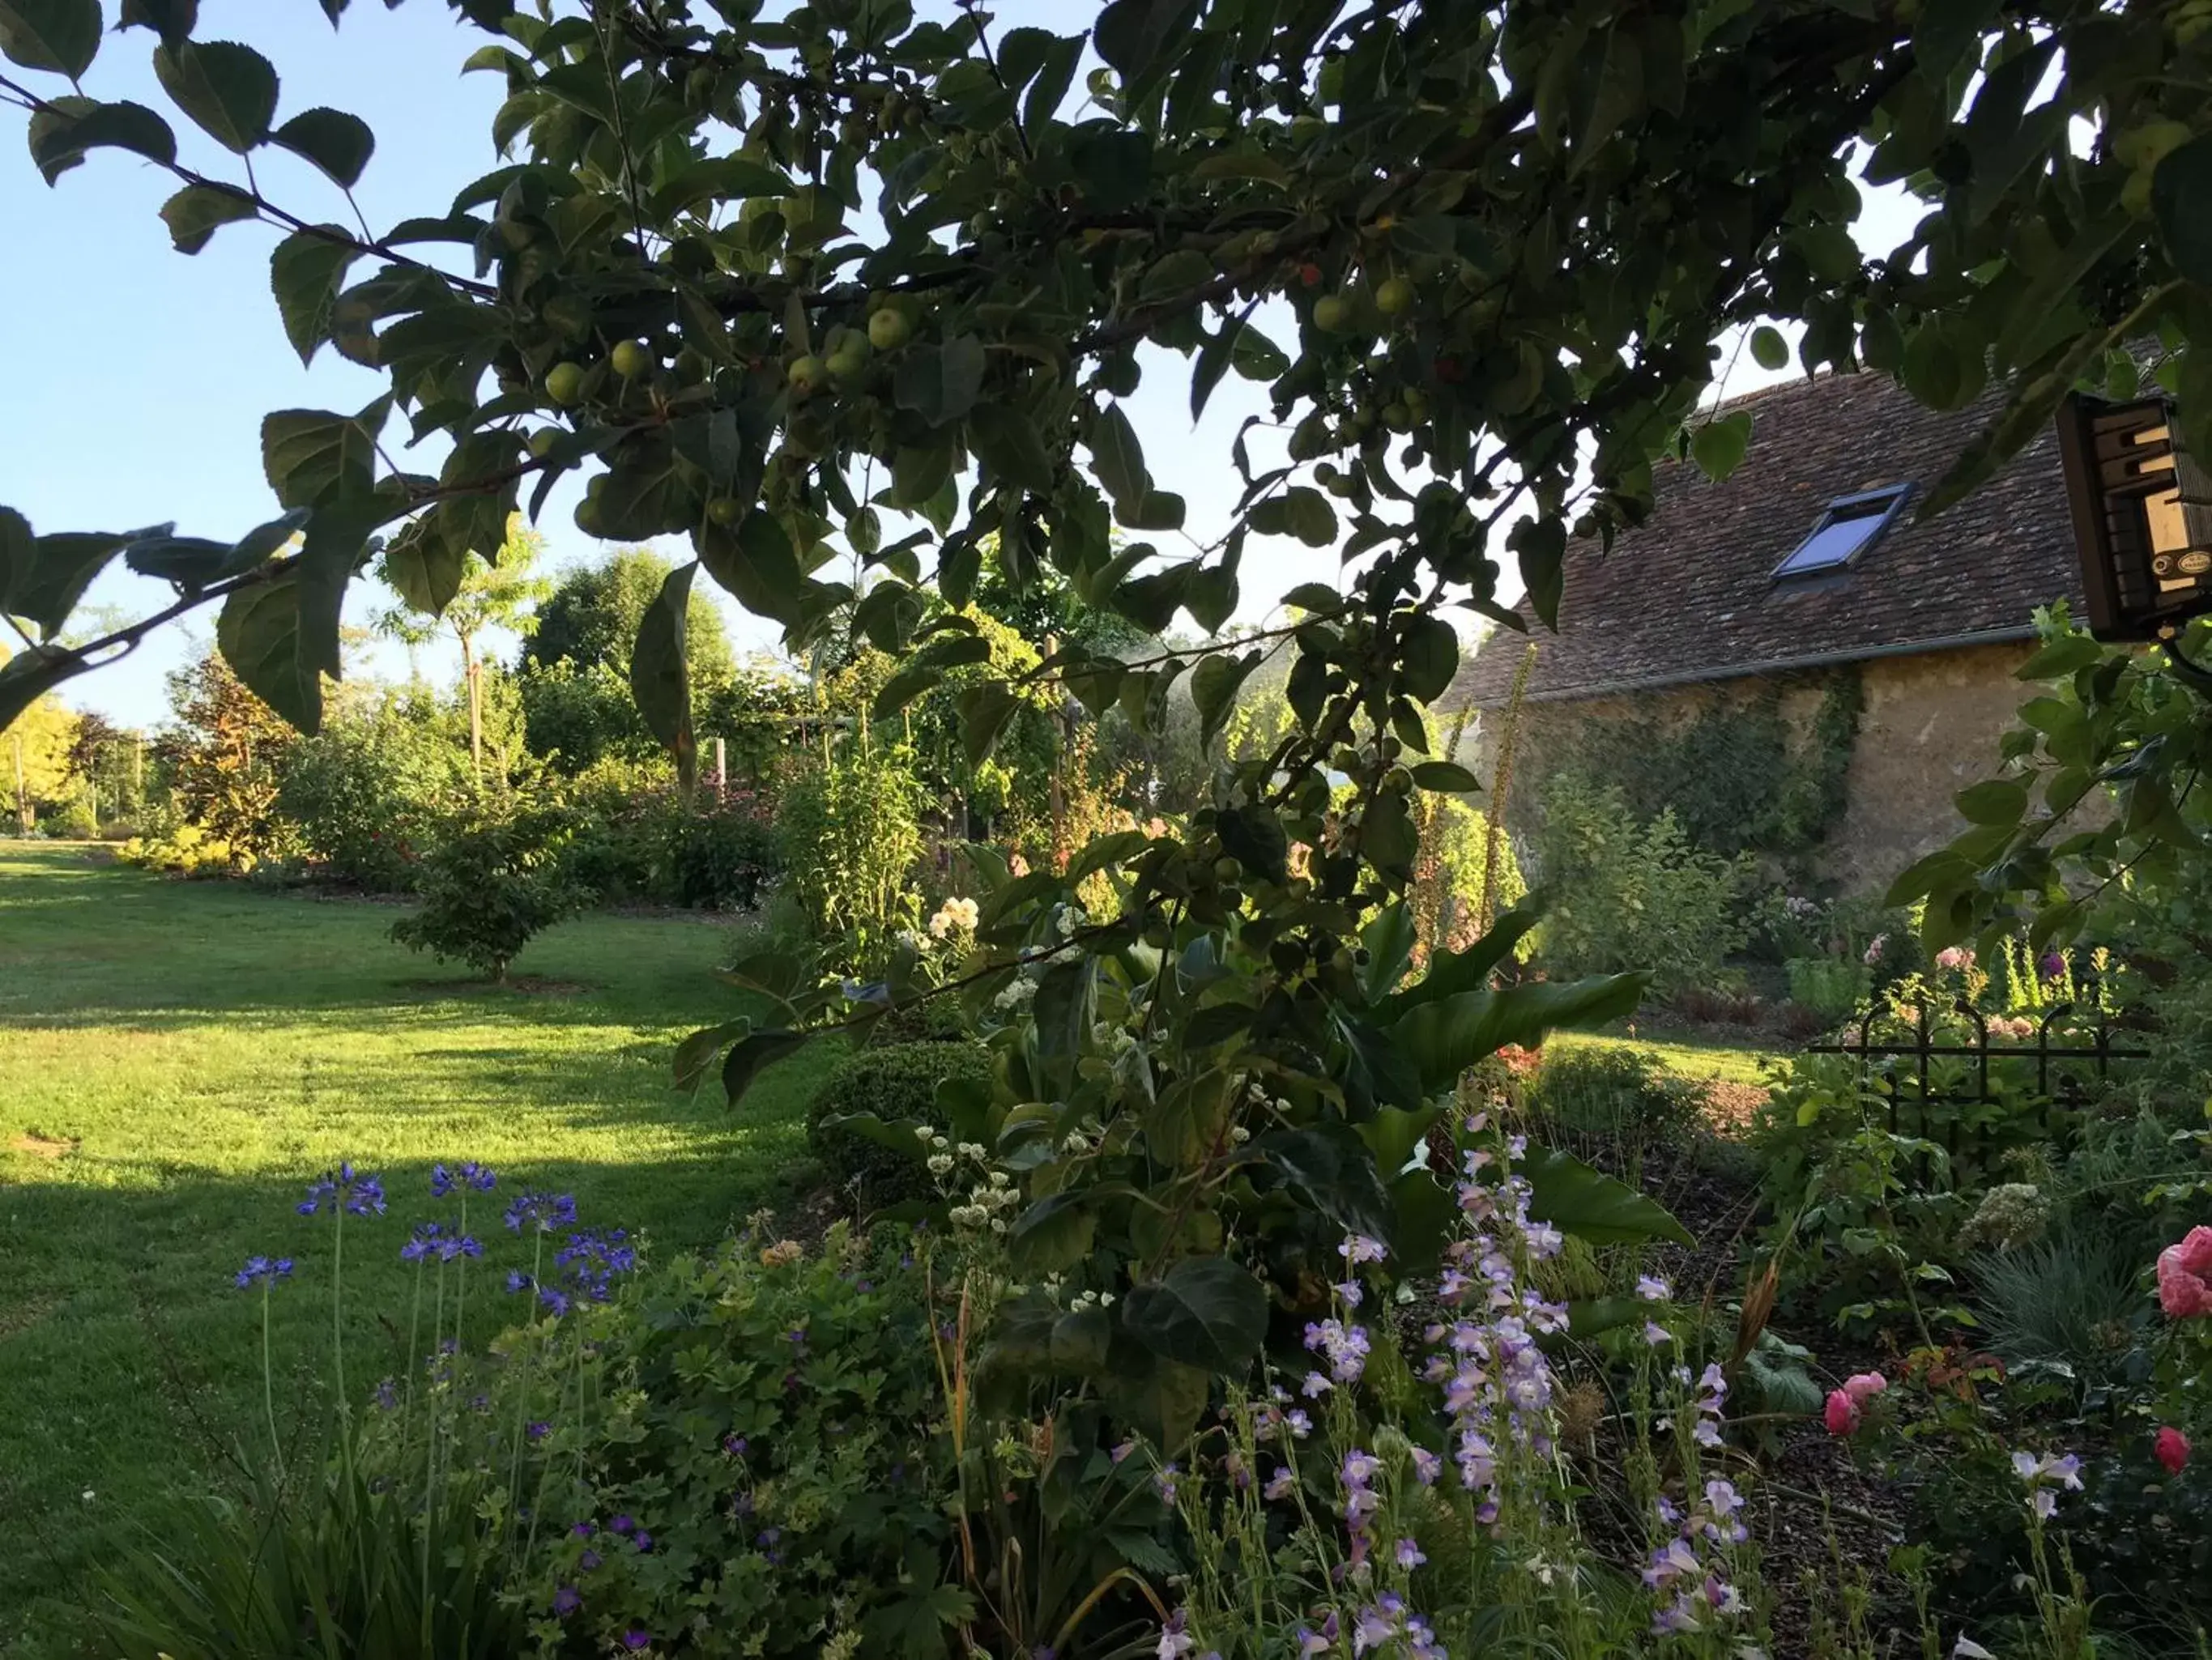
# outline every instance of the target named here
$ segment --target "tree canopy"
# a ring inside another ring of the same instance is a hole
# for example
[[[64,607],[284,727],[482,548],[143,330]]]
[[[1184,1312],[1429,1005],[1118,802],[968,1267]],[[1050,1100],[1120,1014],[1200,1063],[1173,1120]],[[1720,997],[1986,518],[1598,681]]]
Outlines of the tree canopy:
[[[647,548],[616,548],[600,560],[572,566],[551,583],[520,653],[524,668],[570,663],[581,670],[607,669],[626,676],[639,629],[673,570],[671,561]],[[685,615],[685,656],[690,684],[702,689],[727,682],[734,671],[734,659],[720,616],[703,591],[691,595]]]
[[[696,763],[686,639],[694,585],[712,581],[807,650],[846,627],[899,662],[873,699],[879,718],[984,664],[956,698],[962,742],[980,760],[1041,686],[1157,725],[1182,682],[1210,735],[1273,645],[1286,642],[1289,730],[1217,775],[1176,823],[1103,835],[1054,870],[978,869],[977,962],[941,985],[911,952],[866,986],[784,956],[738,966],[745,1011],[682,1045],[685,1081],[717,1063],[730,1095],[818,1029],[862,1029],[902,1000],[957,991],[1003,1034],[989,1100],[957,1102],[962,1138],[995,1148],[1025,1184],[1009,1242],[1024,1271],[1077,1270],[1126,1292],[1109,1314],[1010,1307],[990,1376],[1077,1372],[1168,1446],[1263,1340],[1271,1310],[1329,1281],[1346,1231],[1384,1235],[1409,1270],[1433,1257],[1450,1198],[1413,1155],[1465,1068],[1501,1046],[1632,1009],[1642,978],[1494,985],[1534,908],[1413,971],[1418,797],[1474,791],[1431,724],[1459,666],[1459,620],[1525,626],[1498,596],[1508,562],[1549,624],[1571,536],[1609,542],[1651,509],[1653,468],[1670,455],[1725,474],[1754,439],[1751,413],[1706,411],[1733,330],[1765,367],[1894,375],[1924,403],[1961,409],[2001,379],[1997,419],[1917,510],[1937,513],[2034,434],[2071,388],[2136,392],[2142,341],[2199,453],[2212,453],[2212,31],[2187,8],[2057,0],[1147,0],[1060,9],[1078,28],[1004,27],[980,4],[922,17],[908,0],[823,0],[767,15],[759,0],[451,0],[484,38],[465,67],[501,79],[497,164],[453,200],[360,233],[340,221],[375,140],[351,114],[284,106],[280,71],[249,44],[201,38],[190,0],[131,0],[108,35],[96,0],[4,0],[0,94],[24,110],[33,161],[51,181],[122,148],[176,178],[163,215],[180,251],[270,226],[277,318],[304,361],[327,349],[382,373],[388,390],[362,410],[275,410],[260,437],[280,518],[213,536],[39,526],[0,510],[0,606],[33,642],[0,670],[0,722],[192,607],[219,603],[218,644],[246,684],[303,729],[319,722],[344,589],[377,539],[410,602],[436,610],[518,506],[534,515],[560,477],[588,476],[579,526],[605,539],[689,542],[638,625],[629,675],[645,724],[687,773]],[[1186,615],[1210,641],[1239,613],[1261,625],[1237,639],[1115,657],[1073,641],[1014,667],[967,617],[991,538],[1012,594],[1049,566],[1085,603],[1165,639]],[[1265,395],[1219,459],[1238,493],[1227,527],[1200,544],[1147,461],[1182,435],[1139,428],[1131,394],[1165,373],[1194,417],[1233,374]],[[1527,1162],[1542,1215],[1650,1233],[1656,1206],[1551,1153]],[[174,594],[143,621],[76,646],[58,639],[92,579],[116,560]],[[1338,550],[1343,575],[1244,603],[1244,578],[1270,542]],[[1852,236],[1868,189],[1896,186],[1924,209],[1902,246],[1870,257]],[[246,163],[270,145],[303,155],[331,181],[325,200],[271,200]],[[105,57],[149,50],[172,110],[100,99]],[[445,456],[434,474],[393,466],[388,426]],[[1118,871],[1113,914],[1088,915],[1079,885]],[[179,121],[228,154],[187,161]]]

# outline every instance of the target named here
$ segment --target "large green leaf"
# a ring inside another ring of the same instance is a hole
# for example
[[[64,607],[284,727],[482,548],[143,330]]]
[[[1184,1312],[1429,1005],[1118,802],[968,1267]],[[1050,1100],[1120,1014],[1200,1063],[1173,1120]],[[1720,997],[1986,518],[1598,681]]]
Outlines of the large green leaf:
[[[1429,971],[1419,982],[1379,1002],[1375,1011],[1378,1018],[1389,1018],[1415,1006],[1484,987],[1495,970],[1510,958],[1524,938],[1537,926],[1549,904],[1549,895],[1540,890],[1528,894],[1498,918],[1488,931],[1462,951],[1437,953],[1431,957]]]
[[[221,41],[183,41],[173,48],[166,45],[156,49],[154,60],[157,78],[177,106],[214,139],[234,153],[244,154],[267,139],[277,102],[278,83],[276,70],[258,51],[240,44]]]
[[[301,646],[301,593],[296,574],[288,573],[234,592],[225,603],[217,621],[216,639],[221,652],[246,685],[299,730],[312,735],[319,730],[323,701],[319,675],[307,664]]]
[[[653,736],[673,754],[687,785],[696,760],[687,656],[687,618],[692,581],[699,566],[695,560],[672,571],[641,621],[631,660],[629,681],[640,712]]]
[[[1692,1247],[1695,1242],[1670,1212],[1636,1190],[1558,1149],[1533,1148],[1518,1168],[1531,1184],[1530,1215],[1593,1245],[1633,1243],[1658,1239]]]
[[[1253,651],[1239,654],[1216,654],[1202,658],[1193,670],[1190,691],[1200,718],[1200,744],[1210,745],[1233,709],[1237,692],[1263,659],[1263,652]]]
[[[362,415],[348,416],[319,410],[278,410],[264,418],[262,433],[264,472],[280,502],[285,507],[316,506],[328,500],[362,499],[369,494],[373,483],[377,428],[381,423],[382,400]]]
[[[89,100],[64,99],[34,115],[27,129],[33,161],[50,185],[92,148],[110,147],[127,149],[164,166],[175,161],[175,137],[167,123],[152,110],[130,101],[94,104]]]
[[[40,645],[21,650],[0,664],[0,734],[3,734],[17,718],[39,698],[86,669],[88,665],[73,653],[58,647]]]
[[[1346,1233],[1389,1239],[1394,1223],[1389,1203],[1370,1148],[1352,1127],[1338,1121],[1297,1130],[1269,1131],[1250,1144],[1251,1154],[1279,1172],[1292,1189]]]
[[[722,1078],[728,1106],[738,1106],[760,1072],[776,1061],[804,1046],[810,1039],[805,1033],[779,1031],[752,1032],[732,1045],[723,1063]]]
[[[985,403],[973,410],[969,430],[969,445],[978,457],[1000,477],[1038,495],[1048,494],[1054,488],[1056,476],[1053,460],[1043,442],[1036,415],[1012,404]]]
[[[191,185],[172,195],[159,210],[178,252],[197,254],[222,225],[255,218],[259,211],[252,199],[242,192],[221,186]]]
[[[1141,82],[1195,21],[1200,0],[1113,0],[1099,13],[1091,35],[1100,57],[1129,85]]]
[[[2157,221],[2177,268],[2185,278],[2203,287],[2212,287],[2212,135],[2202,135],[2176,148],[2158,163],[2153,179],[2153,203]]]
[[[693,538],[702,564],[712,579],[750,612],[787,624],[796,620],[806,583],[790,539],[773,513],[756,507],[732,530],[708,522]]]
[[[410,524],[392,538],[384,552],[379,573],[411,609],[433,616],[441,615],[459,591],[467,567],[467,549],[454,545],[439,529],[435,520],[426,516]]]
[[[1198,1257],[1177,1262],[1162,1280],[1135,1284],[1123,1299],[1124,1326],[1146,1348],[1159,1357],[1215,1373],[1231,1372],[1255,1356],[1265,1339],[1268,1313],[1268,1297],[1259,1281],[1243,1266],[1221,1257]]]
[[[893,391],[896,403],[933,427],[960,421],[974,408],[982,384],[987,360],[981,343],[974,336],[958,336],[939,345],[910,347],[894,373]]]
[[[145,534],[59,533],[35,537],[27,519],[11,510],[0,507],[0,614],[34,623],[47,639],[57,634],[99,573],[131,542]]]
[[[298,591],[299,638],[303,676],[339,677],[342,671],[340,629],[343,597],[349,582],[369,553],[368,535],[383,513],[382,505],[373,500],[328,502],[313,510],[306,525],[295,573]]]
[[[271,284],[286,336],[304,364],[310,363],[319,346],[330,338],[335,300],[356,254],[338,227],[317,227],[328,234],[318,234],[313,230],[295,233],[281,242],[271,256]]]
[[[374,149],[374,136],[366,122],[349,112],[317,106],[291,118],[274,132],[273,142],[307,160],[342,188],[350,190],[359,180]]]
[[[1150,478],[1135,431],[1118,404],[1110,403],[1093,415],[1087,437],[1094,470],[1101,483],[1116,503],[1139,503],[1150,488]]]
[[[1641,972],[1571,982],[1528,984],[1498,990],[1466,991],[1414,1007],[1398,1019],[1389,1033],[1394,1045],[1413,1061],[1426,1089],[1448,1087],[1470,1066],[1508,1045],[1533,1045],[1551,1030],[1597,1027],[1633,1013],[1649,984],[1650,974]]]
[[[1048,1196],[1028,1207],[1009,1231],[1007,1244],[1016,1265],[1025,1274],[1042,1275],[1060,1272],[1075,1266],[1091,1253],[1097,1217],[1081,1192],[1065,1191]]]
[[[0,53],[25,68],[64,74],[73,81],[81,77],[97,54],[103,24],[99,0],[0,0]]]
[[[1449,688],[1458,669],[1461,648],[1458,636],[1449,622],[1432,615],[1416,617],[1407,627],[1402,645],[1401,666],[1407,694],[1424,703],[1431,703]]]

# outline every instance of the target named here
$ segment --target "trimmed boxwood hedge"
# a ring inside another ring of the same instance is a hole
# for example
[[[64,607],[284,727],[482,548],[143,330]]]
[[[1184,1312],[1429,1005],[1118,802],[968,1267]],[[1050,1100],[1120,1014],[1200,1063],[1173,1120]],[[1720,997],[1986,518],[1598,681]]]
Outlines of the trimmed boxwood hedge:
[[[820,1083],[806,1111],[810,1148],[838,1187],[855,1189],[864,1202],[874,1205],[920,1196],[930,1190],[927,1173],[921,1161],[853,1133],[828,1126],[824,1121],[855,1113],[872,1113],[886,1122],[916,1118],[943,1127],[934,1095],[939,1082],[954,1078],[984,1080],[989,1076],[993,1057],[984,1045],[966,1040],[905,1043],[860,1051],[841,1061]]]

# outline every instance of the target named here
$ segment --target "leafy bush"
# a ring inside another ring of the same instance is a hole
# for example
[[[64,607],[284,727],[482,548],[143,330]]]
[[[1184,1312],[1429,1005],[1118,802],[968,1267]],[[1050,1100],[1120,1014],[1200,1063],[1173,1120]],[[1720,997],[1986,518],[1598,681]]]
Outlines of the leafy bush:
[[[191,877],[227,875],[242,868],[250,869],[254,862],[252,854],[241,853],[224,839],[189,823],[179,823],[164,831],[128,839],[118,851],[124,862],[169,874]]]
[[[1791,958],[1784,964],[1791,1000],[1817,1019],[1823,1029],[1831,1029],[1852,1017],[1866,1003],[1872,989],[1872,971],[1866,964],[1824,956]]]
[[[609,761],[647,765],[660,756],[661,749],[643,722],[623,669],[610,663],[585,665],[564,658],[550,663],[527,662],[517,679],[527,748],[560,772],[580,776]]]
[[[945,1411],[922,1273],[895,1238],[873,1250],[835,1229],[818,1257],[752,1236],[709,1257],[678,1258],[617,1301],[533,1324],[507,1345],[508,1360],[481,1378],[488,1422],[544,1424],[520,1478],[546,1512],[522,1591],[539,1656],[599,1655],[651,1643],[653,1652],[698,1657],[941,1653],[947,1624],[973,1614],[972,1601],[950,1584],[952,1442],[939,1430]],[[494,1459],[483,1474],[504,1484],[509,1472]]]
[[[920,1194],[927,1186],[921,1166],[909,1152],[837,1124],[839,1118],[866,1118],[887,1129],[914,1119],[943,1130],[947,1123],[935,1100],[938,1085],[947,1081],[988,1081],[993,1067],[989,1050],[970,1041],[921,1041],[860,1051],[842,1059],[820,1083],[807,1108],[809,1145],[840,1186],[855,1187],[872,1203]]]
[[[1522,1104],[1540,1134],[1555,1144],[1632,1150],[1686,1139],[1700,1128],[1700,1094],[1693,1082],[1670,1075],[1656,1053],[1626,1047],[1595,1044],[1547,1047],[1540,1064],[1523,1087]]]
[[[463,822],[449,831],[422,863],[419,888],[423,901],[420,911],[392,925],[392,938],[415,949],[428,950],[441,961],[456,957],[501,982],[513,959],[532,936],[580,907],[586,897],[568,878],[561,857],[574,827],[568,816],[560,809],[542,808]]]
[[[1738,913],[1749,866],[1697,850],[1669,812],[1645,822],[1633,816],[1621,791],[1566,770],[1549,780],[1535,851],[1541,881],[1561,898],[1541,929],[1541,951],[1545,962],[1560,972],[1577,974],[1650,968],[1662,992],[1710,979],[1748,936]]]
[[[703,790],[688,808],[667,781],[631,767],[603,762],[568,795],[576,816],[576,831],[566,851],[566,869],[575,883],[603,902],[658,904],[718,911],[755,910],[781,866],[782,844],[756,797],[737,789],[720,802]]]
[[[329,723],[321,733],[295,744],[276,796],[276,810],[295,827],[301,851],[329,879],[380,893],[404,893],[413,888],[419,861],[441,828],[442,817],[465,785],[466,757],[447,736],[398,702],[386,702]]]
[[[43,819],[40,827],[47,836],[61,839],[93,840],[100,839],[100,828],[96,812],[89,801],[80,796],[68,800]]]
[[[921,791],[904,748],[854,743],[836,751],[795,781],[783,795],[777,828],[783,851],[787,890],[821,934],[841,937],[853,962],[862,968],[884,960],[898,930],[914,929],[920,921],[919,897],[911,888],[910,873],[921,851]]]

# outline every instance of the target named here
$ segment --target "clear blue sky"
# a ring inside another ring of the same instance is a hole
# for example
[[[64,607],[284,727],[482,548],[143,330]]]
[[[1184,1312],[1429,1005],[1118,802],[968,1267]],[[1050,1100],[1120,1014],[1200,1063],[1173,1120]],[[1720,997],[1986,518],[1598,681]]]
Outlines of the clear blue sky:
[[[0,214],[10,249],[0,264],[0,335],[18,391],[0,404],[0,501],[24,513],[39,530],[123,529],[174,519],[183,533],[233,537],[276,512],[260,466],[258,431],[263,414],[278,407],[359,408],[382,391],[380,378],[324,350],[305,371],[284,339],[270,293],[267,260],[279,233],[252,223],[225,227],[196,257],[176,254],[157,213],[174,179],[123,151],[99,151],[50,191],[22,154],[20,120],[10,112],[0,148]],[[274,62],[283,80],[278,118],[317,104],[356,112],[375,130],[378,149],[356,193],[372,227],[444,209],[457,190],[498,163],[488,134],[505,84],[495,74],[459,75],[459,65],[486,38],[434,0],[416,0],[395,10],[360,0],[334,33],[311,0],[202,0],[199,38],[245,37]],[[1237,489],[1228,445],[1243,417],[1263,408],[1258,388],[1227,377],[1194,433],[1188,414],[1186,365],[1167,356],[1155,362],[1131,406],[1157,482],[1189,501],[1189,530],[1202,541],[1223,529]],[[70,683],[65,699],[133,724],[157,724],[165,712],[162,677],[206,639],[210,617],[196,636],[172,628],[125,662]],[[1277,542],[1255,544],[1243,566],[1248,613],[1255,614],[1296,581],[1335,579],[1334,554]],[[168,112],[151,74],[152,35],[136,30],[109,37],[87,81],[94,96],[134,99]],[[269,197],[306,217],[347,218],[336,189],[302,161],[265,148],[255,166]],[[574,487],[556,492],[541,523],[554,565],[589,558],[599,549],[573,525]],[[998,6],[1001,27],[1030,21],[1068,29],[1082,9],[1067,0],[1017,0]],[[140,614],[161,602],[167,590],[115,571],[89,597]],[[175,117],[184,160],[218,177],[237,177],[237,163]],[[349,621],[362,622],[392,597],[375,583],[362,583],[349,601]],[[726,606],[743,647],[772,646],[775,631]],[[387,645],[361,665],[374,672],[400,672],[404,657]],[[1899,219],[1893,209],[1863,240],[1893,243]],[[1745,360],[1731,391],[1761,379]]]

